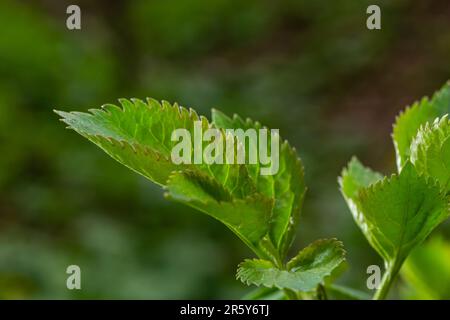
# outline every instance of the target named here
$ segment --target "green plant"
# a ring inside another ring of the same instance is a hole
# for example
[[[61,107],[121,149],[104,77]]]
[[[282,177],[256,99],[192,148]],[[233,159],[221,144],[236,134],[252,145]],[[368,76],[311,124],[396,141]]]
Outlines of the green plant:
[[[131,100],[121,99],[119,107],[111,104],[103,106],[103,110],[96,109],[86,113],[56,111],[69,127],[94,143],[119,162],[164,188],[166,197],[190,206],[209,215],[223,223],[232,231],[257,255],[258,259],[246,260],[239,265],[237,276],[243,283],[283,290],[287,298],[323,297],[323,280],[344,261],[343,244],[335,239],[319,240],[306,247],[287,262],[287,255],[295,235],[306,190],[302,163],[291,146],[285,140],[279,148],[279,169],[275,175],[260,175],[260,164],[174,164],[171,158],[171,151],[176,143],[170,139],[173,131],[180,128],[188,130],[191,135],[195,135],[195,123],[201,122],[202,129],[215,128],[220,130],[220,134],[225,141],[225,129],[262,129],[261,124],[235,116],[231,118],[216,110],[212,111],[212,123],[192,110],[151,99],[145,102],[135,99]],[[241,146],[248,151],[249,145]]]
[[[261,124],[235,116],[231,118],[216,110],[212,110],[212,122],[198,115],[193,110],[150,99],[146,101],[121,99],[121,107],[109,104],[88,113],[56,111],[68,126],[98,146],[119,162],[164,188],[166,197],[197,209],[220,221],[238,236],[256,255],[258,259],[247,259],[238,266],[237,278],[249,285],[263,286],[246,298],[288,298],[292,299],[327,298],[327,291],[340,297],[366,299],[366,294],[331,283],[342,267],[345,254],[342,243],[334,239],[318,240],[303,249],[288,261],[287,257],[295,235],[306,190],[302,163],[286,140],[280,145],[279,170],[273,175],[260,175],[260,164],[175,164],[171,159],[171,151],[176,143],[170,138],[175,129],[183,128],[195,136],[195,123],[200,121],[202,129],[214,128],[219,130],[221,139],[226,140],[226,129],[262,129]],[[341,191],[356,221],[370,244],[384,260],[386,269],[380,287],[374,295],[375,299],[385,299],[392,284],[409,254],[444,220],[449,216],[448,197],[450,186],[450,122],[446,117],[450,109],[450,85],[447,85],[430,100],[426,98],[407,109],[397,117],[393,135],[397,158],[398,173],[387,178],[365,167],[354,157],[339,177]],[[250,147],[245,142],[239,146],[248,151]]]
[[[392,136],[394,141],[396,153],[398,173],[386,178],[364,166],[354,157],[343,171],[339,180],[341,191],[356,221],[370,244],[384,260],[386,269],[380,287],[374,295],[374,299],[384,299],[404,262],[412,250],[425,240],[434,229],[449,216],[450,148],[450,122],[447,117],[450,110],[450,84],[446,84],[432,99],[425,98],[408,108],[397,117]]]

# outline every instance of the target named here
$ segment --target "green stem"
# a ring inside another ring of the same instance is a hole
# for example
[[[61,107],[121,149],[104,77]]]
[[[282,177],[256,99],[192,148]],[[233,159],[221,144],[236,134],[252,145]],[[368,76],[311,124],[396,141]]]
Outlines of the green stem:
[[[373,297],[374,300],[385,300],[391,287],[400,269],[402,263],[398,263],[395,261],[387,267],[382,279],[380,286],[375,293]]]

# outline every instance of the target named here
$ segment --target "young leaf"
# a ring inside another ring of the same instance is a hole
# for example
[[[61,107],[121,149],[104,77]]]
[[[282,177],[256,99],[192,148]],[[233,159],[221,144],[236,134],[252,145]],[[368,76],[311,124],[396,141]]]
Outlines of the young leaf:
[[[246,260],[240,264],[237,273],[237,278],[248,285],[251,284],[272,288],[287,289],[306,292],[314,290],[318,284],[322,283],[325,277],[329,276],[333,270],[341,264],[344,260],[345,252],[343,249],[342,243],[334,239],[320,240],[313,243],[304,249],[288,263],[287,270],[281,270],[273,265],[270,261],[258,259]]]
[[[186,129],[191,137],[195,136],[195,122],[200,121],[202,131],[212,127],[204,117],[199,117],[194,111],[166,103],[161,103],[150,99],[145,103],[138,99],[131,100],[120,99],[122,108],[112,105],[105,105],[102,110],[90,110],[91,113],[65,112],[57,112],[70,127],[99,146],[113,158],[156,183],[163,186],[168,185],[168,196],[186,203],[209,214],[224,223],[259,255],[263,252],[257,248],[262,237],[267,233],[271,209],[272,199],[257,192],[255,183],[250,176],[245,165],[235,164],[175,164],[171,159],[171,150],[179,141],[172,141],[171,136],[175,129]],[[185,174],[176,174],[169,178],[173,171],[190,171]],[[180,183],[179,187],[173,184]]]
[[[450,81],[439,91],[435,93],[431,100],[427,98],[423,98],[420,102],[416,102],[398,115],[394,126],[392,135],[395,147],[397,159],[397,165],[399,172],[410,156],[410,149],[411,143],[421,126],[428,122],[433,122],[435,118],[444,116],[446,114],[450,113]]]
[[[365,218],[356,207],[360,189],[367,187],[383,178],[381,174],[363,166],[356,157],[353,157],[346,168],[343,171],[339,180],[341,191],[348,205],[355,220],[363,232],[368,229]]]
[[[433,178],[439,182],[446,193],[450,192],[450,123],[447,116],[445,116],[440,119],[438,119],[432,124],[428,123],[421,127],[417,135],[411,145],[411,161],[420,173]]]
[[[260,164],[251,165],[247,165],[250,173],[256,182],[257,191],[273,199],[274,203],[271,209],[271,217],[269,235],[271,240],[281,255],[281,260],[283,260],[294,238],[306,190],[304,182],[304,173],[303,166],[296,153],[295,149],[290,146],[286,140],[281,145],[279,160],[279,171],[274,175],[260,176]],[[226,129],[254,129],[258,130],[264,127],[259,123],[247,118],[245,121],[236,114],[231,118],[217,110],[213,109],[212,114],[213,123],[216,127]],[[250,146],[246,145],[246,152]]]
[[[354,216],[358,217],[357,222],[371,245],[384,259],[389,266],[396,269],[400,267],[412,248],[421,243],[431,232],[435,227],[448,217],[448,206],[446,197],[441,192],[439,187],[418,174],[411,162],[406,162],[400,175],[393,175],[390,179],[386,178],[367,187],[363,186],[351,193],[347,190],[354,190],[345,183],[352,180],[344,175],[351,175],[352,170],[346,170],[341,180],[341,188],[345,197]]]
[[[446,192],[450,175],[446,167],[449,150],[447,144],[447,120],[442,120],[430,125],[435,118],[446,115],[450,109],[450,83],[448,83],[430,100],[426,98],[408,108],[397,117],[392,136],[395,144],[398,170],[401,174],[380,180],[382,176],[364,167],[354,159],[343,172],[339,180],[341,191],[358,225],[371,245],[384,258],[386,270],[380,287],[374,295],[375,300],[385,298],[391,285],[404,261],[412,249],[419,244],[431,233],[433,229],[449,216],[448,203]],[[438,180],[445,191],[437,184]]]
[[[185,203],[208,214],[222,222],[241,238],[259,257],[281,260],[291,243],[305,191],[303,179],[303,168],[294,150],[286,142],[281,145],[278,173],[274,176],[260,175],[260,165],[228,164],[175,164],[171,158],[171,151],[178,141],[172,141],[172,134],[175,129],[185,129],[191,137],[195,137],[198,122],[202,131],[215,127],[205,118],[197,115],[193,110],[150,99],[146,102],[136,99],[129,100],[120,99],[121,107],[110,105],[103,106],[103,110],[93,109],[88,113],[56,111],[68,126],[97,145],[112,157],[124,165],[160,185],[166,187],[166,193],[169,198]],[[263,240],[266,234],[270,235],[278,251],[275,255],[268,242]],[[222,141],[229,139],[222,127],[216,126],[219,130]],[[249,126],[242,124],[244,128],[260,128],[259,123],[247,122]],[[239,122],[230,123],[229,129],[237,129]],[[193,143],[189,151],[191,154],[198,151]],[[208,143],[202,139],[201,143],[204,150]],[[219,119],[217,112],[215,119]],[[223,114],[222,119],[227,119]]]
[[[170,153],[176,142],[171,141],[171,133],[178,128],[185,128],[193,135],[195,121],[201,121],[203,130],[208,127],[208,122],[204,117],[200,117],[193,111],[163,102],[162,104],[150,98],[146,103],[137,99],[130,100],[120,99],[121,108],[111,104],[103,105],[101,110],[92,108],[89,113],[55,111],[68,126],[97,145],[116,160],[161,186],[165,185],[171,171],[183,169],[186,165],[175,165],[171,160]]]
[[[359,160],[354,156],[350,161],[347,167],[343,171],[339,181],[342,191],[347,198],[353,198],[357,196],[360,189],[368,186],[382,179],[383,177],[380,173],[373,171],[369,168],[363,166]]]

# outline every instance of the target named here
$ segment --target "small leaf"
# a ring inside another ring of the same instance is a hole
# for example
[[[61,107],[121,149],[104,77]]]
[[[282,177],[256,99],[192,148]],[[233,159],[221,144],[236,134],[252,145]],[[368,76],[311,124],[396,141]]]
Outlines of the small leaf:
[[[399,172],[410,156],[410,149],[411,143],[421,126],[428,122],[433,122],[435,118],[444,116],[446,114],[450,113],[450,81],[439,91],[435,93],[431,100],[427,98],[423,98],[420,102],[416,102],[412,106],[407,108],[397,116],[392,135],[396,151],[397,161],[397,165]]]
[[[327,240],[319,240],[304,249],[288,263],[287,270],[281,270],[274,266],[270,261],[258,259],[246,260],[240,264],[237,273],[237,278],[248,285],[252,284],[271,288],[288,289],[306,292],[314,290],[318,284],[322,283],[325,277],[329,276],[333,270],[337,267],[344,261],[345,251],[343,250],[342,243],[334,239]]]
[[[320,268],[327,269],[325,270],[327,276],[344,261],[345,253],[342,242],[335,239],[320,239],[322,240],[317,240],[303,249],[287,263],[287,269],[292,271],[307,270]]]
[[[89,113],[55,111],[69,127],[97,145],[116,160],[154,182],[162,186],[164,185],[172,171],[184,169],[185,165],[175,165],[171,160],[170,153],[176,142],[171,141],[171,135],[174,129],[185,128],[193,135],[195,121],[201,121],[203,130],[209,126],[205,117],[200,117],[193,111],[175,105],[171,105],[166,102],[160,103],[151,99],[146,102],[137,99],[129,100],[120,98],[121,108],[115,105],[109,104],[102,106],[102,110],[92,108]]]
[[[384,259],[389,264],[394,264],[399,267],[412,249],[423,241],[435,227],[448,217],[448,206],[446,197],[441,192],[439,187],[418,174],[411,162],[406,162],[400,175],[393,175],[390,179],[386,178],[367,187],[363,186],[350,194],[344,190],[354,190],[346,185],[347,179],[341,178],[341,189],[358,224],[371,245]],[[347,170],[344,175],[351,171]]]
[[[359,160],[355,157],[353,157],[346,168],[343,171],[340,179],[339,180],[340,185],[345,196],[349,198],[353,198],[357,196],[358,192],[361,188],[366,187],[382,179],[383,177],[380,173],[373,171],[369,168],[363,166]]]
[[[440,119],[438,119],[432,124],[428,123],[424,126],[421,127],[416,137],[411,144],[411,160],[412,162],[420,173],[433,178],[439,182],[446,193],[450,192],[450,123],[446,115]]]
[[[356,157],[353,157],[346,168],[343,171],[339,180],[341,191],[347,203],[356,222],[363,231],[368,229],[364,216],[361,213],[356,207],[357,200],[360,190],[382,179],[383,176],[380,173],[373,171],[369,168],[363,166]]]

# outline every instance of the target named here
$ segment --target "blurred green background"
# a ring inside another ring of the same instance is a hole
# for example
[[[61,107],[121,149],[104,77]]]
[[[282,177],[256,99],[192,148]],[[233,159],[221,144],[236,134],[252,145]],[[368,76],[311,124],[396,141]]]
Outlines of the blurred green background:
[[[55,1],[45,0],[23,1],[1,0],[0,8],[0,299],[28,298],[123,298],[128,299],[239,298],[250,290],[234,278],[237,263],[253,255],[223,225],[192,209],[164,200],[162,190],[114,161],[96,147],[66,129],[51,109],[86,110],[125,97],[151,97],[180,103],[208,116],[211,108],[252,118],[280,131],[297,149],[305,164],[308,192],[294,250],[320,237],[339,237],[346,246],[349,267],[338,282],[366,291],[367,265],[381,264],[381,260],[368,245],[354,222],[338,190],[337,176],[353,154],[372,167],[387,174],[395,170],[394,151],[390,134],[395,115],[408,104],[439,89],[450,76],[450,5],[448,0],[338,0],[265,0]],[[408,298],[450,298],[450,287],[442,284],[442,277],[450,278],[450,227],[448,223],[440,227],[433,239],[408,261],[403,280],[399,282],[393,296]],[[82,12],[82,30],[71,31],[66,28],[66,9],[69,4],[79,4]],[[382,9],[382,30],[369,31],[366,27],[366,7],[378,3]],[[82,271],[82,290],[66,290],[66,266],[78,264]]]

